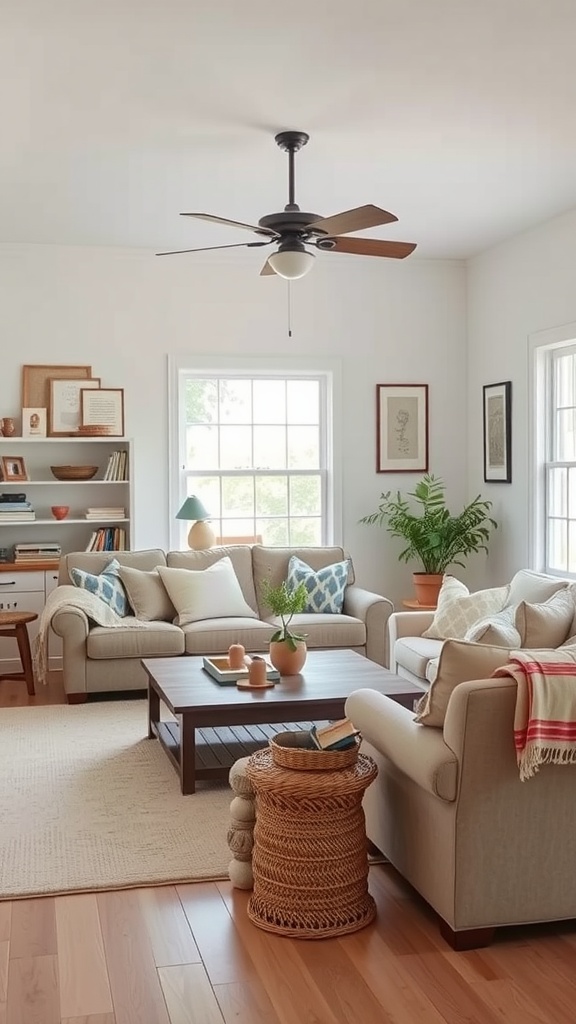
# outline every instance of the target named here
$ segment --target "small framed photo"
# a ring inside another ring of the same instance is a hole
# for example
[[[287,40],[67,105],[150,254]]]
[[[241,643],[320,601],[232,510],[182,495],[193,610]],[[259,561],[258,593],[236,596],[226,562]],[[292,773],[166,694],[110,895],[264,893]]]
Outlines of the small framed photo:
[[[124,388],[101,388],[96,391],[87,390],[83,387],[81,391],[81,427],[93,426],[108,427],[107,436],[124,437]]]
[[[484,459],[484,482],[512,483],[511,446],[511,381],[483,386],[483,437]]]
[[[19,456],[3,456],[0,460],[0,466],[3,480],[7,482],[12,481],[16,482],[23,481],[27,481],[28,479],[24,458]]]
[[[100,385],[100,378],[92,378],[88,379],[56,378],[49,379],[48,435],[52,437],[76,435],[80,424],[81,410],[80,397],[81,389],[89,388],[98,389]]]
[[[377,472],[426,472],[428,468],[428,384],[377,384],[376,388],[377,406]]]
[[[46,437],[47,429],[47,408],[34,407],[32,408],[22,408],[22,437]]]

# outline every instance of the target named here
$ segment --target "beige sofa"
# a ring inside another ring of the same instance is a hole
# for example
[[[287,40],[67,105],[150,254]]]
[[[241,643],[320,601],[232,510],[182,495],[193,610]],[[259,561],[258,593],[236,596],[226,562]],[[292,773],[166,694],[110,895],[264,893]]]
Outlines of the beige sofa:
[[[391,660],[397,672],[424,690],[415,713],[370,690],[358,690],[347,699],[346,712],[363,734],[363,751],[374,757],[380,769],[378,777],[363,799],[369,838],[439,914],[442,933],[454,948],[465,949],[487,944],[498,926],[576,918],[576,889],[573,882],[576,857],[576,766],[544,765],[535,777],[521,782],[514,743],[515,680],[509,676],[492,677],[493,670],[509,661],[509,649],[460,639],[439,640],[420,636],[434,620],[433,612],[397,613],[390,617]],[[505,596],[507,614],[531,649],[574,644],[574,591],[567,580],[523,570],[515,575]],[[540,643],[548,634],[555,643]]]
[[[143,628],[130,628],[135,619],[126,618],[126,627],[110,628],[94,625],[80,609],[63,606],[52,617],[52,628],[63,639],[63,668],[64,686],[70,703],[84,701],[89,693],[141,689],[147,686],[147,677],[140,663],[141,658],[226,653],[232,642],[239,642],[252,652],[265,650],[277,622],[261,602],[260,585],[265,578],[276,584],[286,578],[290,556],[296,554],[316,571],[347,557],[341,547],[297,548],[276,548],[259,545],[230,545],[203,551],[171,551],[167,553],[160,550],[106,553],[82,552],[64,555],[61,561],[59,584],[70,584],[70,569],[76,567],[98,575],[114,556],[122,564],[148,572],[160,565],[183,569],[204,570],[225,555],[230,557],[245,600],[259,618],[212,618],[193,622],[181,627],[170,621],[148,621]],[[306,633],[309,648],[346,648],[355,650],[379,664],[387,664],[387,621],[394,608],[389,600],[355,585],[351,560],[342,614],[300,614],[291,622],[296,631]]]
[[[573,878],[576,861],[576,766],[544,765],[536,776],[521,783],[512,736],[517,683],[509,676],[461,683],[450,696],[443,729],[416,724],[413,713],[374,691],[358,690],[347,699],[346,712],[363,734],[362,751],[374,757],[380,773],[363,797],[368,837],[438,913],[443,936],[457,950],[487,945],[496,927],[576,918],[576,889]]]

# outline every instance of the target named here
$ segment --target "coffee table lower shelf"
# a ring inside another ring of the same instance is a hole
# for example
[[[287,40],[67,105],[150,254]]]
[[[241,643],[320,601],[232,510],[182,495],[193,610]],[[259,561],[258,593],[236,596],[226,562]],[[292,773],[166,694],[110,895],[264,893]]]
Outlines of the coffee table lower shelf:
[[[268,745],[269,738],[279,732],[311,729],[311,722],[219,727],[201,727],[195,730],[195,779],[228,779],[229,770],[238,759],[252,754]],[[180,775],[180,723],[176,720],[153,722],[153,731],[176,770]],[[324,721],[315,724],[328,724]]]

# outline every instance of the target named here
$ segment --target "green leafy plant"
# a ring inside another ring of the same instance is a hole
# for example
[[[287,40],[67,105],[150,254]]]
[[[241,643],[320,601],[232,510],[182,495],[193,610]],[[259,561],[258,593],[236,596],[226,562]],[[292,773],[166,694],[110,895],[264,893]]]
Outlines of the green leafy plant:
[[[285,642],[292,651],[297,650],[297,643],[306,640],[306,634],[299,634],[289,630],[289,625],[294,615],[303,611],[307,600],[307,592],[303,582],[293,589],[289,589],[286,579],[278,586],[272,586],[269,580],[264,580],[261,587],[262,598],[273,614],[281,619],[281,626],[273,635],[270,642]]]
[[[385,525],[391,536],[401,538],[408,543],[398,557],[404,561],[419,560],[426,574],[443,574],[450,565],[464,566],[463,558],[481,550],[486,551],[491,529],[497,528],[497,523],[489,515],[493,502],[482,500],[480,494],[457,515],[452,515],[446,506],[445,487],[442,479],[427,473],[416,485],[414,490],[403,497],[399,491],[394,497],[391,492],[382,493],[377,511],[360,519],[361,523]]]

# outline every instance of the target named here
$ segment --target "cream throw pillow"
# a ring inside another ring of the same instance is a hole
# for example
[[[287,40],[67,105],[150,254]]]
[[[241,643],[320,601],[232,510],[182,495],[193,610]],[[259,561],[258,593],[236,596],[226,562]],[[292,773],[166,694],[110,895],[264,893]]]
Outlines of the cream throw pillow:
[[[509,660],[510,651],[507,647],[489,646],[482,644],[474,644],[457,640],[448,640],[443,644],[438,664],[437,674],[428,691],[420,700],[417,706],[415,720],[424,725],[442,728],[450,696],[457,685],[468,680],[489,678],[494,670],[506,664]]]
[[[182,569],[158,566],[158,571],[177,612],[175,623],[181,626],[197,621],[211,618],[236,617],[257,618],[257,614],[245,601],[239,582],[234,571],[230,557],[225,556],[203,570]]]
[[[560,646],[565,641],[571,630],[575,609],[572,587],[568,587],[557,592],[545,602],[538,604],[530,604],[522,600],[517,607],[515,624],[522,638],[522,647],[530,649],[554,649]]]
[[[517,649],[522,646],[522,635],[516,625],[516,608],[509,606],[498,613],[486,617],[473,625],[467,632],[464,639],[470,642]]]
[[[463,583],[451,575],[445,575],[439,595],[437,609],[430,627],[422,634],[424,638],[439,639],[463,639],[470,627],[489,614],[500,611],[506,603],[509,587],[492,588],[471,593]]]
[[[172,621],[176,613],[176,609],[172,603],[157,569],[152,571],[144,571],[131,567],[121,565],[118,572],[128,596],[129,601],[134,613],[135,617],[143,621]]]

